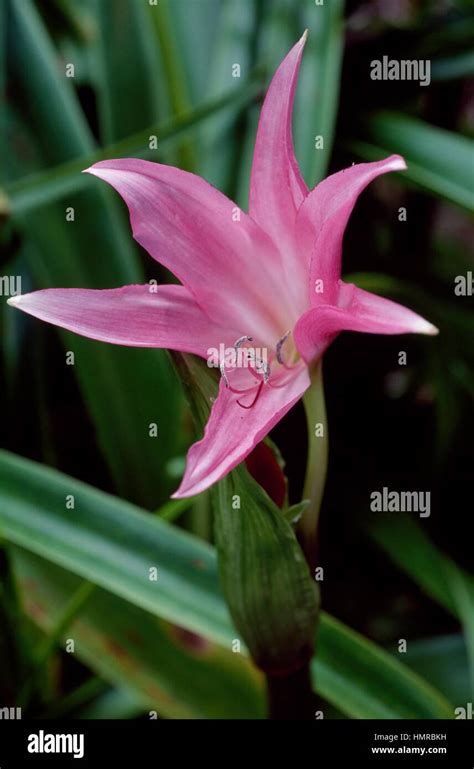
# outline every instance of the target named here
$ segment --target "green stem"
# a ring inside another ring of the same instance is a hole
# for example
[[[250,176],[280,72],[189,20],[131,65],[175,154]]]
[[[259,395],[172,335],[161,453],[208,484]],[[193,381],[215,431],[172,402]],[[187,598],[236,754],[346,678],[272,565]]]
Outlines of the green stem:
[[[320,509],[323,496],[327,470],[328,454],[327,423],[324,394],[322,370],[322,360],[312,371],[312,382],[303,399],[307,418],[308,438],[308,452],[306,474],[303,495],[303,499],[309,499],[310,503],[303,515],[298,528],[298,537],[312,573],[317,561],[317,533]]]

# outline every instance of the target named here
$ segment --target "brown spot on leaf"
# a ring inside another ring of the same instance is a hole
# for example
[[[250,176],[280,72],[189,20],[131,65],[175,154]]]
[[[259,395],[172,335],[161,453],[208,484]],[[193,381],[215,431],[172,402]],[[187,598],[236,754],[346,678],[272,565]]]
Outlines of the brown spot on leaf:
[[[143,640],[139,633],[132,629],[128,629],[124,631],[125,636],[136,646],[141,647],[143,646]]]
[[[32,617],[34,621],[40,624],[45,620],[47,616],[47,612],[43,605],[37,600],[34,600],[30,598],[26,598],[25,603],[25,609],[28,614]]]
[[[127,651],[115,641],[109,638],[104,639],[104,644],[109,653],[121,664],[126,667],[136,669],[136,663]]]
[[[176,625],[170,625],[169,627],[170,633],[175,640],[178,641],[179,645],[187,651],[199,655],[205,654],[211,648],[211,644],[203,637],[191,631]]]

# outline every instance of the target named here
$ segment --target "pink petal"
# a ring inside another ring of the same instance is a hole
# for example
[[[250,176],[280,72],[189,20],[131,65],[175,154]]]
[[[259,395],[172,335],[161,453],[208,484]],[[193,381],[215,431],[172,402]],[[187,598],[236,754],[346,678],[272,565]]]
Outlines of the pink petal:
[[[285,386],[272,387],[270,383],[263,385],[259,398],[251,408],[244,409],[237,402],[239,396],[226,388],[222,379],[218,396],[213,406],[205,431],[203,439],[193,445],[189,451],[185,474],[179,489],[173,494],[175,498],[191,496],[206,489],[219,480],[241,462],[301,397],[311,382],[306,365],[301,364],[285,376]],[[275,377],[275,384],[282,384],[282,380]]]
[[[307,267],[309,262],[301,259],[296,246],[295,224],[297,211],[309,191],[302,177],[294,154],[292,132],[292,112],[299,68],[306,37],[306,32],[299,42],[294,46],[278,68],[270,84],[260,115],[252,166],[249,199],[249,213],[279,246],[285,261],[286,278],[285,283],[288,291],[292,291],[296,301],[301,302],[301,296],[307,297]]]
[[[340,331],[345,330],[382,334],[419,333],[433,335],[438,333],[438,329],[419,315],[399,304],[351,285],[344,284],[344,292],[345,300],[352,292],[352,297],[348,307],[321,305],[306,312],[297,323],[294,334],[297,347],[303,358],[308,362],[320,356],[334,339]]]
[[[377,162],[354,165],[328,177],[315,187],[306,198],[298,212],[297,223],[298,243],[303,254],[311,254],[310,275],[310,300],[312,305],[336,303],[341,267],[342,243],[347,223],[358,197],[368,184],[378,176],[389,171],[398,171],[407,168],[404,159],[396,154],[386,159]],[[317,291],[316,281],[323,280],[323,292]]]
[[[270,239],[251,218],[237,208],[235,204],[201,178],[175,168],[139,159],[117,159],[98,162],[87,171],[110,183],[120,194],[128,205],[134,237],[158,261],[170,269],[193,294],[198,302],[212,318],[224,325],[233,325],[239,328],[239,335],[263,336],[272,341],[289,322],[283,310],[285,297],[282,291],[279,271],[280,255]]]
[[[106,290],[70,289],[46,289],[14,297],[8,303],[40,319],[87,337],[115,344],[138,347],[158,347],[193,353],[206,358],[208,347],[218,346],[221,341],[233,345],[237,332],[229,332],[219,327],[202,311],[185,287],[173,285],[153,286],[146,284]]]

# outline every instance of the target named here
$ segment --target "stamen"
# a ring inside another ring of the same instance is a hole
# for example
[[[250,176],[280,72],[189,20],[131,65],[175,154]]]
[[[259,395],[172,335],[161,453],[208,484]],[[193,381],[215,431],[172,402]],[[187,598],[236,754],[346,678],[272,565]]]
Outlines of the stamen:
[[[248,405],[242,404],[239,399],[235,402],[242,408],[247,409],[253,408],[258,399],[261,391],[264,384],[267,384],[271,372],[269,364],[258,356],[253,349],[246,349],[247,354],[253,365],[248,367],[249,373],[259,381],[253,401]],[[238,389],[231,386],[227,376],[225,358],[219,362],[220,372],[226,386],[231,392],[241,395],[251,393],[254,388]],[[245,342],[252,342],[254,337],[244,335],[235,341],[234,348],[237,352]]]
[[[220,371],[221,375],[224,380],[226,388],[229,388],[229,384],[227,376],[225,370],[225,361],[221,360],[219,364]]]
[[[281,365],[285,365],[285,364],[281,356],[281,351],[283,346],[287,340],[291,333],[291,330],[288,330],[278,342],[276,346],[276,356],[278,361]]]

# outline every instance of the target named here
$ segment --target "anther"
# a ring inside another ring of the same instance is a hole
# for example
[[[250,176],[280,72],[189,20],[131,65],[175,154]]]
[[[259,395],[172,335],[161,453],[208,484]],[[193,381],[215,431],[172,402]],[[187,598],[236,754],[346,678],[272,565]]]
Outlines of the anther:
[[[237,351],[243,343],[247,341],[251,342],[254,339],[250,336],[245,335],[239,338],[238,338],[234,344],[234,347]]]
[[[262,376],[256,389],[255,396],[250,404],[246,405],[237,400],[237,404],[244,409],[249,409],[253,407],[257,401],[261,392],[263,385],[267,383],[271,373],[269,363],[257,356],[254,349],[246,349],[247,354],[253,365],[249,367],[249,372],[258,379]],[[244,394],[252,392],[252,388],[242,390],[232,387],[229,382],[226,371],[226,365],[225,358],[219,362],[220,372],[225,384],[225,387],[235,394]],[[236,353],[244,343],[253,341],[253,337],[245,335],[238,338],[233,345]]]

